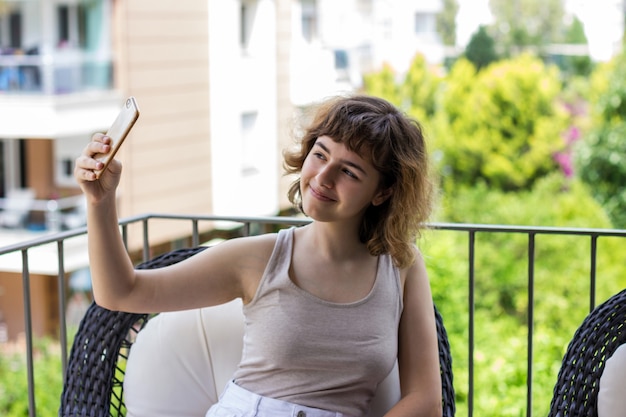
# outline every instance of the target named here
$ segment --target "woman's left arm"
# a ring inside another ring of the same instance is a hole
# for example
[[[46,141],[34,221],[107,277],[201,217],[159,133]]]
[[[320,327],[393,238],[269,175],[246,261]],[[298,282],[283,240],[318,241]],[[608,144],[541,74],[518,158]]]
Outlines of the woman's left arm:
[[[442,417],[442,395],[437,336],[432,295],[424,261],[421,254],[417,253],[416,262],[405,271],[403,299],[404,307],[399,327],[399,335],[398,358],[401,392],[401,399],[384,417]]]

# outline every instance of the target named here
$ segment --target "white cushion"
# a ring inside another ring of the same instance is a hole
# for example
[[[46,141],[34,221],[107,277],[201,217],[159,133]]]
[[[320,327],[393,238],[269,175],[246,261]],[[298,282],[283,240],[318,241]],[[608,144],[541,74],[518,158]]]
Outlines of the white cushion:
[[[193,417],[204,416],[209,407],[216,402],[221,392],[232,377],[241,358],[243,339],[243,317],[241,300],[236,300],[220,306],[160,314],[151,320],[139,334],[130,352],[124,379],[124,393],[128,417]],[[381,417],[401,398],[397,363],[388,376],[379,386],[371,405],[371,410],[367,417]]]
[[[604,370],[600,380],[598,396],[598,417],[623,417],[626,413],[626,344],[620,346],[606,362]]]
[[[243,318],[240,299],[220,306],[160,314],[151,320],[139,334],[130,352],[124,379],[124,393],[128,417],[192,417],[203,416],[211,405],[217,401],[219,395],[234,372],[241,357],[243,334]]]

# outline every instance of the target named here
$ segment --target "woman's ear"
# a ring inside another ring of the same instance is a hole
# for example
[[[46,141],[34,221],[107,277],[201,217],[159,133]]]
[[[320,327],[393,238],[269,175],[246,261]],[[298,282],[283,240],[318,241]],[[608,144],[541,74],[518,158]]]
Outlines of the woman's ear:
[[[372,205],[377,206],[381,205],[382,204],[392,195],[393,191],[392,187],[390,187],[383,189],[379,190],[372,200]]]

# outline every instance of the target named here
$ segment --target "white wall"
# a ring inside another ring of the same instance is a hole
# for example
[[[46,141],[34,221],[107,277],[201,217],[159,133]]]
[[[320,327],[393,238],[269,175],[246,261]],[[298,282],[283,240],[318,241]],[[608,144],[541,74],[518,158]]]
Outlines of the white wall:
[[[240,44],[240,0],[209,0],[209,69],[211,153],[211,167],[213,182],[213,213],[220,215],[270,215],[278,212],[278,174],[276,170],[277,124],[276,105],[276,32],[275,5],[273,0],[257,0],[250,41],[244,51]],[[244,152],[242,121],[243,114],[256,114],[253,131],[247,133],[251,141]],[[255,160],[255,172],[245,172],[243,168],[249,161],[251,152]]]

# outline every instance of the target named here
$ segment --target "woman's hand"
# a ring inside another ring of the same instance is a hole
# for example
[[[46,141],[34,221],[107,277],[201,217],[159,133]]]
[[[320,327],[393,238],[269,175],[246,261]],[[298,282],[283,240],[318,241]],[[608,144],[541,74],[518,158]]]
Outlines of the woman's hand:
[[[95,171],[104,168],[104,163],[94,158],[96,155],[107,154],[111,151],[111,139],[101,133],[97,133],[92,136],[91,142],[86,146],[81,154],[75,161],[74,175],[85,196],[93,203],[97,203],[109,197],[115,197],[115,191],[119,183],[122,169],[121,163],[114,159],[107,168],[98,178]]]

